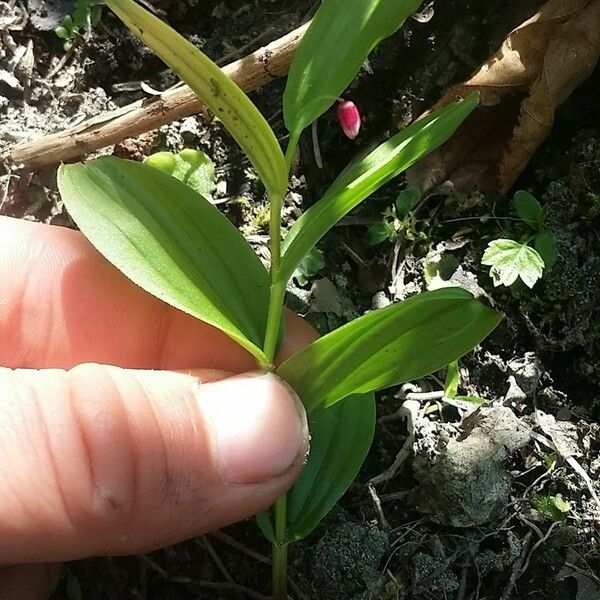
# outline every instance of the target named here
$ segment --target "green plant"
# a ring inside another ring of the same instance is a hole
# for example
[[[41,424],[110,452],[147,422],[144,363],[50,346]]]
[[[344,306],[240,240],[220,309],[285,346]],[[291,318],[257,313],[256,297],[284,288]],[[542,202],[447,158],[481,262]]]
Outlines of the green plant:
[[[485,400],[477,396],[469,395],[462,395],[458,393],[460,382],[460,373],[458,361],[454,361],[448,365],[447,369],[446,378],[444,384],[444,397],[447,398],[477,405],[481,405],[485,404]]]
[[[102,16],[102,8],[99,4],[99,0],[75,0],[75,9],[74,14],[65,16],[60,26],[55,29],[55,34],[64,41],[63,46],[65,51],[69,51],[72,47],[77,37],[82,30],[89,32],[92,28],[100,23]]]
[[[561,494],[551,495],[536,494],[532,497],[531,502],[532,506],[545,517],[553,521],[564,521],[571,509],[569,502],[564,500]]]
[[[205,153],[191,149],[185,149],[176,154],[169,152],[157,152],[147,157],[143,162],[172,176],[186,184],[206,199],[212,201],[216,186],[215,166],[213,162]]]
[[[496,286],[503,285],[509,287],[519,279],[531,289],[542,276],[544,269],[551,269],[557,257],[556,241],[552,232],[546,228],[547,207],[543,207],[532,195],[525,191],[516,191],[513,201],[517,215],[523,224],[525,230],[520,242],[510,239],[501,238],[491,241],[485,251],[482,260],[482,264],[490,267],[490,274]]]
[[[315,276],[319,271],[325,267],[325,262],[323,252],[314,246],[300,262],[293,274],[294,279],[302,286],[305,286],[311,278]]]
[[[401,240],[412,242],[425,241],[427,237],[420,227],[425,223],[415,217],[413,211],[421,200],[422,195],[420,189],[410,186],[400,192],[393,205],[384,212],[382,220],[374,223],[368,228],[367,239],[369,244],[377,245],[386,241],[395,243]]]
[[[284,118],[291,136],[284,156],[272,130],[248,97],[204,54],[133,0],[106,0],[117,16],[187,82],[206,106],[213,111],[244,150],[264,184],[270,201],[270,268],[268,272],[238,230],[198,192],[158,168],[112,157],[103,157],[86,164],[60,166],[58,180],[62,198],[79,228],[105,257],[142,288],[174,306],[219,328],[253,355],[259,368],[276,372],[296,389],[307,409],[313,449],[298,483],[269,511],[257,517],[262,530],[273,543],[273,591],[276,599],[286,598],[287,545],[309,534],[356,477],[372,442],[375,423],[374,391],[435,372],[469,351],[495,328],[501,317],[462,289],[450,288],[429,292],[364,316],[321,338],[277,367],[275,357],[282,334],[282,307],[287,283],[324,234],[366,197],[448,139],[477,104],[476,94],[420,120],[388,140],[364,158],[350,165],[317,203],[298,219],[281,242],[281,210],[288,183],[289,171],[301,132],[334,104],[378,41],[396,30],[420,2],[416,0],[323,0],[292,64],[284,98]]]

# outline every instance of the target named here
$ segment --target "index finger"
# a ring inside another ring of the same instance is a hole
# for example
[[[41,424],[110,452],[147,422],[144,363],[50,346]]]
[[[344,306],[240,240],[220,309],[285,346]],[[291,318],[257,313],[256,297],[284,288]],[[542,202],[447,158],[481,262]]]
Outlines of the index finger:
[[[217,329],[167,305],[139,288],[102,257],[80,233],[64,228],[0,217],[0,365],[11,368],[68,368],[84,362],[106,363],[128,368],[161,369],[213,368],[241,373],[255,367],[254,359],[233,341]],[[286,337],[281,350],[281,355],[289,355],[315,338],[314,329],[289,312],[286,316]]]

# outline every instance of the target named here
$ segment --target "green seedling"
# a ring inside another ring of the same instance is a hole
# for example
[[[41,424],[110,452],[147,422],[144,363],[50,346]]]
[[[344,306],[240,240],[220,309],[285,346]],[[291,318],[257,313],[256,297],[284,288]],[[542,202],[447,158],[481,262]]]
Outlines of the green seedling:
[[[62,165],[57,176],[61,195],[73,219],[95,247],[137,285],[171,305],[220,329],[254,356],[258,368],[275,372],[297,391],[307,411],[311,433],[311,454],[299,481],[274,507],[258,517],[259,524],[273,545],[273,596],[278,600],[286,598],[288,545],[307,536],[350,486],[371,447],[375,424],[375,392],[434,372],[467,353],[496,327],[502,317],[460,287],[425,293],[368,314],[315,341],[280,365],[275,360],[281,338],[284,294],[290,278],[320,240],[341,218],[383,185],[447,140],[476,106],[479,98],[474,94],[411,125],[344,171],[317,203],[299,217],[282,241],[281,210],[298,141],[303,130],[335,103],[379,40],[394,32],[420,3],[416,0],[323,0],[293,60],[282,105],[290,139],[284,155],[273,131],[248,97],[206,56],[162,21],[131,0],[106,0],[110,9],[181,77],[222,122],[247,155],[265,187],[270,203],[269,239],[271,259],[268,271],[238,229],[205,197],[169,173],[149,165],[106,156],[84,164]]]
[[[102,8],[99,4],[99,0],[75,0],[75,10],[73,14],[65,16],[61,25],[55,29],[55,33],[60,39],[64,40],[63,45],[65,51],[71,50],[77,38],[81,33],[81,31],[90,32],[92,28],[100,23],[102,16]]]
[[[565,520],[571,509],[570,503],[563,498],[561,494],[549,495],[535,494],[530,502],[534,508],[545,517],[550,520],[560,522]]]
[[[370,245],[377,245],[387,241],[394,243],[405,240],[411,242],[425,241],[427,237],[423,230],[427,226],[427,222],[416,218],[413,211],[420,202],[422,195],[420,189],[413,187],[408,187],[401,192],[392,206],[385,210],[382,220],[371,225],[368,230],[367,240]]]
[[[293,274],[293,277],[301,287],[308,284],[309,280],[313,278],[317,273],[325,267],[325,262],[323,252],[314,246],[300,262]]]
[[[477,396],[459,394],[460,378],[459,361],[454,361],[447,366],[446,378],[444,384],[444,397],[447,398],[476,405],[481,405],[485,404],[485,400]]]
[[[508,287],[512,285],[519,279],[531,289],[542,276],[544,271],[551,269],[557,257],[557,251],[555,238],[552,232],[546,227],[547,207],[543,207],[532,195],[525,191],[517,191],[513,200],[516,212],[524,227],[524,231],[521,241],[503,238],[491,241],[485,251],[482,260],[482,264],[490,267],[490,274],[496,286],[503,285]]]

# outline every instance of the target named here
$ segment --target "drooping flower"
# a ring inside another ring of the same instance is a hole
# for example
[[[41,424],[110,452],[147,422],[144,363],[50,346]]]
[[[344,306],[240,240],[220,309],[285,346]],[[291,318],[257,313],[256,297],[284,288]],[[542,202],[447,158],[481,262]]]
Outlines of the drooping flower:
[[[337,111],[338,120],[344,133],[349,139],[354,140],[358,136],[361,126],[361,116],[358,107],[351,101],[341,99],[338,104]]]

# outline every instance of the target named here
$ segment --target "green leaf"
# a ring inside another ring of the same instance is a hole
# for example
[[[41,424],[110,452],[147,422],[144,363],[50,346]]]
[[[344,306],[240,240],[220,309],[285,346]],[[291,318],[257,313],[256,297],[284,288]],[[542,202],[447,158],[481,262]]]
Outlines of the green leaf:
[[[334,506],[354,481],[370,449],[374,435],[376,415],[374,394],[348,396],[333,406],[316,409],[309,417],[309,427],[311,434],[311,448],[308,462],[299,479],[288,494],[288,537],[290,542],[297,541],[307,536]]]
[[[554,496],[550,495],[539,495],[535,494],[531,501],[533,507],[546,517],[554,521],[563,521],[571,508],[570,503],[563,499],[562,495],[558,494]]]
[[[287,281],[302,258],[319,240],[330,229],[344,216],[383,185],[423,157],[443,144],[456,130],[478,104],[478,93],[472,93],[466,99],[444,108],[412,124],[345,171],[325,194],[323,198],[308,210],[295,222],[285,239],[282,247],[284,252],[280,271],[280,279]]]
[[[300,286],[305,286],[311,278],[313,278],[320,270],[324,268],[325,264],[323,252],[314,246],[300,263],[293,275]]]
[[[538,252],[529,246],[509,239],[498,239],[490,242],[485,251],[481,263],[490,267],[490,275],[493,279],[495,286],[503,285],[509,287],[519,278],[531,289],[542,276],[544,267],[544,262]]]
[[[558,253],[555,236],[550,230],[544,230],[536,235],[533,240],[534,246],[544,262],[546,269],[551,269],[555,263],[558,256]]]
[[[54,31],[55,35],[59,38],[64,40],[68,40],[71,36],[71,33],[63,26],[58,26]]]
[[[72,19],[75,27],[82,29],[95,26],[101,21],[102,9],[99,5],[101,0],[75,0],[75,8]]]
[[[102,7],[100,6],[92,6],[90,9],[90,25],[93,27],[97,25],[101,22],[102,16]]]
[[[276,538],[272,519],[270,510],[266,510],[261,512],[256,515],[257,523],[262,532],[267,539],[272,543],[276,543]]]
[[[177,154],[169,152],[157,152],[147,157],[143,162],[151,167],[159,169],[189,186],[207,200],[212,201],[216,185],[215,176],[215,167],[213,161],[203,152],[191,149],[185,149]]]
[[[354,393],[367,393],[413,380],[435,371],[456,360],[473,348],[497,326],[501,319],[499,314],[475,299],[471,294],[460,288],[446,288],[423,293],[398,304],[369,313],[317,340],[284,362],[276,372],[294,387],[309,413],[320,406],[329,406]]]
[[[384,218],[384,219],[369,226],[367,234],[367,241],[369,245],[376,245],[392,239],[395,234],[394,224],[390,221]]]
[[[220,68],[192,44],[165,23],[131,0],[107,0],[106,3],[133,33],[151,49],[185,81],[203,103],[218,117],[242,148],[256,169],[271,197],[283,198],[287,189],[288,170],[278,142],[271,128],[255,106],[239,87],[224,74]]]
[[[243,236],[219,210],[186,185],[158,170],[143,164],[112,157],[103,157],[86,164],[62,165],[58,174],[59,189],[68,211],[84,234],[103,255],[136,284],[167,303],[222,330],[262,361],[264,357],[261,350],[266,323],[269,288],[269,278],[266,270]]]
[[[432,250],[427,255],[425,259],[423,272],[425,280],[427,284],[427,289],[431,290],[451,286],[451,279],[459,266],[459,262],[455,255],[448,253],[441,254],[438,250]]]
[[[408,213],[414,209],[421,199],[422,193],[420,189],[414,186],[410,186],[400,192],[395,202],[396,213],[399,218],[405,217]]]
[[[294,140],[302,131],[329,108],[339,97],[356,75],[367,57],[379,42],[396,31],[411,13],[417,9],[422,0],[323,0],[297,50],[289,72],[283,103],[284,117],[287,128]]]
[[[78,0],[76,3],[76,7],[73,13],[73,23],[78,29],[82,29],[87,27],[90,16],[90,7],[89,2],[85,1]]]
[[[535,228],[543,224],[544,214],[540,203],[528,192],[522,190],[516,192],[514,196],[514,203],[518,216],[528,225]]]
[[[449,398],[453,398],[457,397],[460,380],[459,366],[458,361],[454,361],[448,364],[446,377],[444,387],[444,395]]]

